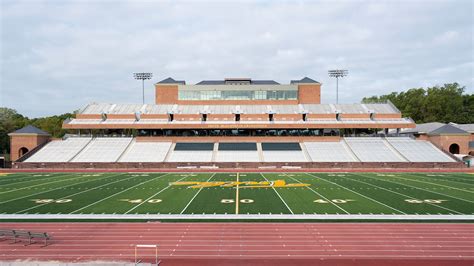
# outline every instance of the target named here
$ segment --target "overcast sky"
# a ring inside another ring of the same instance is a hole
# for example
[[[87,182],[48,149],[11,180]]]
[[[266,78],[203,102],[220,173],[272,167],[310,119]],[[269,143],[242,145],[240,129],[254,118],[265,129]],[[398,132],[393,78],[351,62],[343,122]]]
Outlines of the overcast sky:
[[[146,102],[153,103],[153,83],[168,77],[185,80],[189,85],[204,79],[222,79],[226,77],[249,77],[255,79],[273,79],[281,83],[307,76],[322,82],[322,103],[335,103],[335,82],[327,76],[327,69],[341,68],[349,70],[349,76],[340,82],[340,102],[349,103],[359,102],[365,96],[377,95],[414,88],[457,82],[466,87],[469,93],[474,93],[473,1],[426,1],[422,0],[390,1],[242,1],[220,3],[224,1],[165,1],[35,1],[1,0],[1,10],[0,105],[13,108],[30,117],[58,114],[78,109],[90,102],[141,103],[141,83],[133,79],[132,73],[139,71],[153,72],[154,78],[146,83]]]

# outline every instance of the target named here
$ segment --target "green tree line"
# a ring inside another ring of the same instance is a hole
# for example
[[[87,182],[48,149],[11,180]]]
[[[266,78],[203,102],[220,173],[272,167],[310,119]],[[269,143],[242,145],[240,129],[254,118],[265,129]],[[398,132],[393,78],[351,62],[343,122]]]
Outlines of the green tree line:
[[[474,123],[474,94],[465,94],[465,87],[461,87],[458,83],[450,83],[443,86],[437,86],[425,88],[413,88],[403,92],[394,92],[384,95],[367,97],[363,98],[362,103],[383,103],[389,100],[401,111],[404,116],[412,118],[416,123],[438,122],[449,123],[447,122],[462,123]]]
[[[27,125],[33,125],[49,133],[54,137],[62,137],[67,132],[62,129],[62,123],[65,119],[74,117],[74,113],[68,113],[60,115],[30,119],[20,114],[15,110],[10,108],[0,107],[0,154],[9,154],[10,147],[8,134]]]

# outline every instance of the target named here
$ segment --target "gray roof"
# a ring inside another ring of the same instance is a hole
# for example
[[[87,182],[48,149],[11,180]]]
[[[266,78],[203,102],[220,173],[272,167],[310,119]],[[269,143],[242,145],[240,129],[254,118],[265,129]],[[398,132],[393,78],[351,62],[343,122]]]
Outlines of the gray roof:
[[[430,135],[434,135],[451,134],[469,134],[469,132],[454,126],[450,124],[447,124],[434,130],[428,133]]]
[[[225,80],[204,80],[197,83],[195,84],[198,85],[224,85],[226,84]],[[251,79],[250,84],[255,85],[278,85],[279,83],[273,80],[252,80]]]
[[[307,77],[305,77],[300,80],[291,80],[290,84],[305,83],[319,83],[319,82]]]
[[[173,78],[169,77],[163,80],[158,82],[158,84],[180,84],[184,85],[185,83],[185,81],[174,80]]]
[[[29,134],[46,135],[50,135],[50,134],[36,127],[31,125],[28,125],[11,133],[9,134]]]
[[[459,124],[449,123],[456,127],[471,133],[474,133],[474,124]]]
[[[403,130],[402,133],[428,133],[441,127],[445,125],[444,123],[437,122],[434,122],[430,123],[416,124],[416,126],[415,128]]]

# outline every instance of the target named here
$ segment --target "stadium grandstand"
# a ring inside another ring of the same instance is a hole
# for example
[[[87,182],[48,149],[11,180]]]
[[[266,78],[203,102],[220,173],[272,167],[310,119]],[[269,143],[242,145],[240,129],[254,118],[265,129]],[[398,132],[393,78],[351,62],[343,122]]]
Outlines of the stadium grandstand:
[[[64,121],[63,128],[69,132],[64,139],[51,139],[49,134],[31,126],[10,133],[13,168],[170,168],[185,167],[242,168],[287,167],[320,168],[336,167],[361,168],[365,167],[424,168],[442,167],[451,168],[465,167],[463,163],[452,154],[459,153],[461,147],[451,148],[449,140],[458,141],[462,139],[464,145],[461,150],[467,154],[473,149],[473,135],[465,129],[449,124],[430,127],[427,133],[410,118],[403,117],[400,111],[390,102],[379,104],[321,104],[321,83],[307,77],[298,80],[293,80],[288,84],[280,84],[272,80],[253,80],[249,78],[230,78],[222,80],[206,80],[190,85],[183,81],[168,78],[155,84],[155,104],[90,103],[80,109],[75,118]]]

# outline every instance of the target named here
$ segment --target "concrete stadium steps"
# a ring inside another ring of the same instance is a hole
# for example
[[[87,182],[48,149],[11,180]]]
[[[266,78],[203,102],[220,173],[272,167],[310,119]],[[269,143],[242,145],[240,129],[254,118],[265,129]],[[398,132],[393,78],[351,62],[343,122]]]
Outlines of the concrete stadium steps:
[[[82,137],[71,137],[64,140],[60,140],[52,141],[38,151],[24,162],[67,162],[70,160],[91,142],[92,138]]]
[[[129,137],[105,137],[101,138],[94,138],[71,162],[116,162],[118,159],[127,148],[133,139]]]

